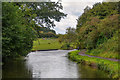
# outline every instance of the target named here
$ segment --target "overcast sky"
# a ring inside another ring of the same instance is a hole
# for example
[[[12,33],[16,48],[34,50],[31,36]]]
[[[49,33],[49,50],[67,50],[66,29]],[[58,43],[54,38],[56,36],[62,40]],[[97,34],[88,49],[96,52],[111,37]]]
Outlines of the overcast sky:
[[[75,20],[79,18],[78,17],[83,13],[85,7],[87,6],[92,7],[92,5],[96,3],[97,2],[101,2],[104,0],[62,0],[63,10],[64,13],[67,14],[67,18],[66,16],[63,20],[62,18],[60,22],[55,22],[56,26],[54,29],[58,35],[58,33],[62,34],[65,34],[66,28],[71,27],[77,28],[76,27],[77,21]],[[51,1],[55,1],[57,0],[53,0]]]

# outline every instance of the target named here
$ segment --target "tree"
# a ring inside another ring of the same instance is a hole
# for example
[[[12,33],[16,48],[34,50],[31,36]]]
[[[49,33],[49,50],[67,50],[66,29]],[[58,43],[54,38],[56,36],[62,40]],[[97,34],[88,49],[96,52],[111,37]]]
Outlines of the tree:
[[[86,6],[85,10],[84,8],[84,13],[87,13],[91,8],[88,6]]]
[[[18,4],[19,4],[23,12],[25,12],[25,16],[26,18],[29,22],[34,19],[34,21],[42,27],[46,26],[47,27],[54,27],[55,26],[54,21],[60,21],[62,17],[63,18],[67,16],[67,15],[60,11],[61,10],[63,9],[62,4],[59,2],[54,3],[56,2],[30,2],[28,3],[21,3],[23,4],[19,3],[15,3]],[[31,16],[32,15],[34,16]]]
[[[30,50],[32,46],[32,44],[31,44],[33,40],[34,36],[31,34],[34,34],[33,30],[32,32],[32,27],[29,27],[24,24],[25,25],[22,25],[24,21],[24,18],[21,16],[23,15],[21,11],[22,10],[17,9],[20,7],[16,6],[15,6],[11,3],[3,3],[2,6],[3,11],[2,12],[3,16],[2,17],[2,34],[3,32],[2,39],[2,51],[3,59],[8,58],[14,58],[21,55],[23,56],[27,54]]]
[[[46,26],[48,27],[52,27],[53,26],[53,22],[51,22],[51,19],[55,19],[57,21],[61,21],[59,20],[65,16],[65,14],[61,12],[58,11],[61,9],[62,5],[59,5],[59,3],[31,3],[23,3],[7,2],[3,2],[2,5],[2,38],[2,52],[3,60],[14,58],[21,56],[26,56],[31,50],[33,43],[33,41],[36,37],[37,39],[37,32],[35,28],[38,27],[37,23],[39,23],[41,25],[45,23],[45,24],[50,26]],[[51,14],[54,13],[55,11],[55,14]]]
[[[65,45],[62,46],[66,49],[69,49],[71,44],[73,44],[73,46],[76,41],[77,36],[76,35],[76,29],[74,28],[68,27],[66,30],[66,34],[62,35],[60,35],[59,40],[60,44],[61,42],[65,42]]]
[[[66,30],[66,37],[65,35],[66,41],[69,45],[70,43],[75,41],[76,39],[76,29],[74,28],[68,27]]]
[[[110,2],[108,3],[102,2],[104,3],[97,3],[93,5],[93,8],[88,10],[86,7],[86,11],[77,19],[78,24],[77,22],[77,29],[76,29],[78,36],[77,40],[78,42],[77,46],[82,49],[85,48],[89,50],[92,50],[98,48],[98,46],[102,45],[103,44],[108,41],[109,43],[108,39],[109,40],[113,41],[112,40],[111,38],[115,37],[113,36],[116,32],[118,29],[118,12],[117,8],[119,3],[115,2],[114,3]],[[114,46],[116,46],[115,44]]]

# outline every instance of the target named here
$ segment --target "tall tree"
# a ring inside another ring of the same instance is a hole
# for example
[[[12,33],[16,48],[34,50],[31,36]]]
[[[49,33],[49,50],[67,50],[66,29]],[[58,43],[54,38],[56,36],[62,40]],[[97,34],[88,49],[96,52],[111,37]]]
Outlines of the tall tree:
[[[71,43],[76,41],[76,29],[71,27],[68,27],[66,30],[65,38],[65,42],[69,44],[71,44]]]

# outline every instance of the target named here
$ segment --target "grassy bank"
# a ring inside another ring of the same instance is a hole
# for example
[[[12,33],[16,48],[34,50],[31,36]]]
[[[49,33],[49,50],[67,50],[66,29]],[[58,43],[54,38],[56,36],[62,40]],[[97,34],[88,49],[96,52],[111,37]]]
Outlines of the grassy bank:
[[[45,38],[40,38],[34,41],[33,42],[33,46],[32,51],[39,50],[47,50],[56,49],[60,49],[61,48],[61,44],[59,43],[57,39]]]
[[[95,67],[106,72],[107,74],[108,72],[109,77],[112,78],[117,78],[118,79],[119,78],[120,80],[120,76],[118,74],[118,69],[120,69],[119,65],[118,67],[118,62],[111,61],[103,59],[102,59],[91,57],[78,55],[78,52],[81,52],[78,50],[70,52],[68,54],[69,59],[70,59],[78,63],[85,64],[89,66]]]

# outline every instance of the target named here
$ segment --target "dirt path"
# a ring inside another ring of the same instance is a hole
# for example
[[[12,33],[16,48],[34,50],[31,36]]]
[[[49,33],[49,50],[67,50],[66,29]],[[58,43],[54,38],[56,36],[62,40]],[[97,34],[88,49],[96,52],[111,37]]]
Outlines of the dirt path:
[[[84,49],[85,50],[81,50],[78,54],[82,56],[94,57],[98,58],[103,59],[114,61],[120,61],[120,59],[107,58],[100,57],[96,56],[93,56],[85,54],[86,50]]]

